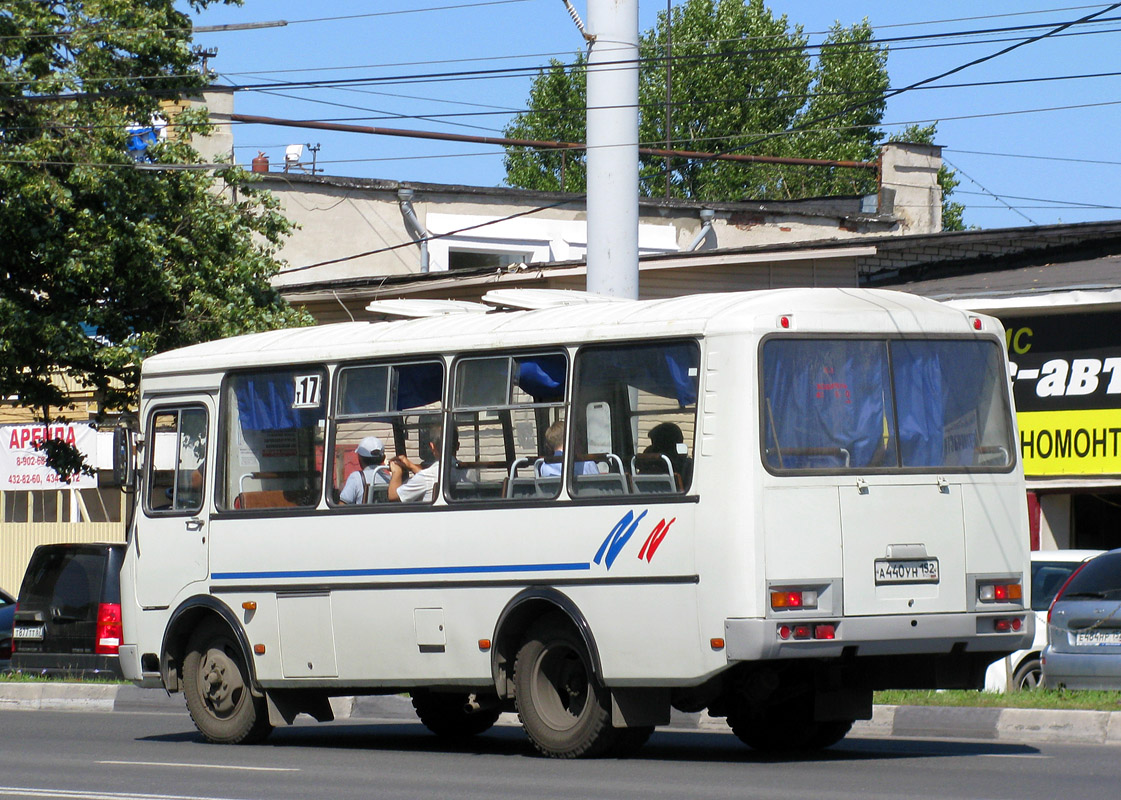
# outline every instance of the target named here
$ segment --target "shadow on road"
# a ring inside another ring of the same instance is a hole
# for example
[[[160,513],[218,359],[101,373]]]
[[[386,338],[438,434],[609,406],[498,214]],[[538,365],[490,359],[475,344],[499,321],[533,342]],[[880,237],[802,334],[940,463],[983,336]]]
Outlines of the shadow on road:
[[[812,753],[770,753],[752,750],[730,734],[663,729],[656,732],[645,746],[628,760],[704,763],[816,763],[982,756],[1037,755],[1038,749],[1027,745],[1011,743],[892,738],[848,738],[833,747]],[[496,726],[483,735],[461,742],[451,742],[438,738],[416,723],[365,723],[341,722],[322,724],[308,723],[275,730],[265,742],[254,747],[347,750],[372,750],[395,752],[539,757],[521,729],[513,726]],[[193,730],[143,737],[142,741],[175,743],[187,741],[202,743],[202,736]]]

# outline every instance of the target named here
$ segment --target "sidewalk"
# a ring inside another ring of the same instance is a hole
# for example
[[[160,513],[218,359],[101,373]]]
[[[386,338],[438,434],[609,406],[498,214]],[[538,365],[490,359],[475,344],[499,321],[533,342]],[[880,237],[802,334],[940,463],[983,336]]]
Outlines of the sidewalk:
[[[875,706],[873,720],[855,722],[851,735],[857,737],[941,738],[964,738],[1011,742],[1040,743],[1121,744],[1121,712],[907,706]],[[187,713],[182,694],[170,696],[160,689],[141,689],[128,685],[43,683],[0,683],[0,710]],[[416,720],[409,698],[393,695],[334,698],[332,704],[337,719],[358,721],[411,722]],[[686,714],[673,711],[669,729],[730,732],[724,720],[703,714]],[[516,714],[506,713],[499,719],[499,725],[519,725]]]

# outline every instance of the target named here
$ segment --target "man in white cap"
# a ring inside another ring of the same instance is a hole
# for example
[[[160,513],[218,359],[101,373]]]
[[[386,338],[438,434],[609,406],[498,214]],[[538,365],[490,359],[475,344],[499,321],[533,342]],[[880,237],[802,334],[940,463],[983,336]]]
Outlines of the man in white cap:
[[[368,485],[386,485],[389,481],[388,471],[382,466],[385,461],[383,441],[375,436],[367,436],[361,440],[355,451],[357,455],[360,467],[349,475],[339,497],[339,502],[346,504],[358,504],[364,502]]]

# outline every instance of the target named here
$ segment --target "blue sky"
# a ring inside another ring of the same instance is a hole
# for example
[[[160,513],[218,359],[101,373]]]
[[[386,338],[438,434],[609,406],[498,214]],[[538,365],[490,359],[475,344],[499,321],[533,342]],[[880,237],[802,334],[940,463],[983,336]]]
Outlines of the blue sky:
[[[224,84],[264,86],[279,81],[413,77],[409,80],[354,87],[242,91],[236,97],[236,112],[288,118],[345,120],[361,125],[499,136],[511,114],[524,107],[533,73],[454,80],[416,76],[544,65],[551,56],[567,61],[583,44],[561,0],[468,0],[336,0],[324,4],[286,0],[246,0],[241,7],[215,6],[193,17],[198,26],[287,20],[286,26],[195,35],[196,44],[219,51],[210,63]],[[938,121],[938,141],[962,182],[955,198],[966,205],[965,224],[987,228],[1121,218],[1121,198],[1114,189],[1121,175],[1115,132],[1121,122],[1120,75],[910,91],[889,100],[884,129],[888,134],[908,123]],[[234,133],[238,160],[247,163],[259,150],[281,163],[286,144],[320,144],[318,163],[333,175],[491,186],[505,178],[500,147],[258,126],[239,126]],[[847,25],[867,17],[881,39],[1029,25],[1058,25],[1108,8],[1109,4],[1027,0],[925,3],[878,0],[771,0],[770,9],[801,25],[815,44],[835,20]],[[989,82],[1121,72],[1121,8],[1102,14],[1107,21],[1071,29],[1082,35],[1051,36],[950,76],[933,85]],[[893,43],[888,64],[892,87],[903,87],[991,54],[1049,28]],[[666,7],[665,0],[640,0],[640,26],[644,31]],[[575,0],[576,9],[586,18],[586,0]],[[416,117],[466,113],[473,116]]]

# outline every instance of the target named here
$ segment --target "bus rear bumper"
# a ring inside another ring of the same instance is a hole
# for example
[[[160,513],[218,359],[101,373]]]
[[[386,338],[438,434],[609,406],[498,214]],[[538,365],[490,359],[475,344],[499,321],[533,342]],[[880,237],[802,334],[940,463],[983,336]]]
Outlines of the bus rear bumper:
[[[1034,635],[1034,614],[1029,610],[996,614],[960,613],[865,617],[777,619],[733,618],[725,620],[726,655],[729,661],[751,661],[796,658],[819,658],[949,653],[953,651],[976,653],[992,653],[994,660],[1002,655],[1030,646]],[[998,621],[1020,619],[1019,631],[997,632]],[[807,638],[795,638],[808,632],[794,628],[809,629]]]

